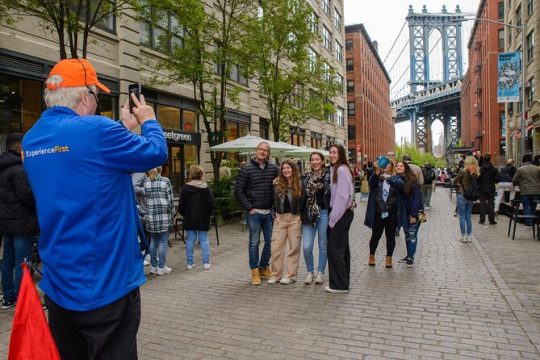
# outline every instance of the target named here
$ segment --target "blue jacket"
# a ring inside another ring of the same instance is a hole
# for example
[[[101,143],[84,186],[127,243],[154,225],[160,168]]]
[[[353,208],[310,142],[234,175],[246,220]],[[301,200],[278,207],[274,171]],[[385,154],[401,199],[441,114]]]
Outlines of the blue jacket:
[[[38,216],[41,227],[39,249],[43,264],[43,277],[39,286],[51,300],[62,307],[70,310],[87,311],[103,307],[123,297],[145,282],[141,254],[137,238],[139,222],[130,173],[142,172],[165,163],[167,156],[167,146],[159,123],[154,120],[146,121],[142,127],[142,136],[131,133],[121,125],[104,116],[81,116],[66,107],[54,107],[45,111],[33,127],[28,131],[23,140],[24,163],[36,201]]]
[[[419,212],[424,209],[423,208],[421,190],[420,186],[417,182],[412,188],[412,191],[408,195],[404,190],[405,186],[404,179],[397,175],[388,178],[388,182],[399,191],[398,206],[398,225],[408,228],[409,224],[409,216],[418,217]]]

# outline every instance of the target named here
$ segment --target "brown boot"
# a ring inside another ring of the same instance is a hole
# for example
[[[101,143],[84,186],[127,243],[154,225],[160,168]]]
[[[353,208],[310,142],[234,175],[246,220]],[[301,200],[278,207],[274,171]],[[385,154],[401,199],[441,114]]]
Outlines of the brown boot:
[[[269,266],[265,268],[261,268],[260,271],[260,277],[268,279],[272,277],[272,273]]]
[[[373,255],[369,255],[368,264],[370,266],[375,266],[376,264],[375,260],[375,256]]]
[[[386,256],[385,267],[386,268],[390,268],[394,267],[392,265],[392,256]]]
[[[251,270],[252,274],[252,278],[251,283],[253,285],[259,285],[261,284],[261,280],[259,270],[260,269],[256,268]]]

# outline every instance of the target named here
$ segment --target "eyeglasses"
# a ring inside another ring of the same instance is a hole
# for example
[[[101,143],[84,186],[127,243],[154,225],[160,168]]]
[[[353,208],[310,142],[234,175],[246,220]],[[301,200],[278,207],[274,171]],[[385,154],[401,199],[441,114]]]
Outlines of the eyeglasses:
[[[269,149],[261,148],[257,148],[257,151],[269,152]]]

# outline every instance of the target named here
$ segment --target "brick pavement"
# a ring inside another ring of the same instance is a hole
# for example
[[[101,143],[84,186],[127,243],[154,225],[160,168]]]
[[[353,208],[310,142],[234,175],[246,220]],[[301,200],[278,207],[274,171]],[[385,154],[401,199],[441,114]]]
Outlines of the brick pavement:
[[[250,286],[247,262],[247,233],[237,223],[221,228],[222,247],[216,248],[213,233],[211,237],[213,254],[211,271],[204,271],[199,261],[195,270],[185,271],[184,244],[174,240],[168,258],[175,271],[170,275],[150,278],[142,289],[143,313],[138,339],[140,359],[462,359],[504,359],[511,358],[540,359],[540,345],[537,301],[539,281],[537,263],[532,257],[540,243],[532,240],[527,230],[519,229],[514,243],[506,237],[506,221],[486,229],[474,223],[475,240],[471,245],[457,242],[459,227],[445,189],[440,189],[434,194],[428,222],[421,227],[417,262],[412,270],[400,264],[390,270],[383,267],[384,245],[382,241],[377,254],[377,266],[371,269],[366,265],[370,232],[363,224],[365,201],[357,208],[351,232],[352,271],[351,292],[345,295],[326,294],[322,286],[297,284]],[[0,314],[0,353],[5,354],[12,310]],[[396,261],[406,253],[402,234],[394,256]],[[305,276],[305,266],[301,261],[299,281]]]

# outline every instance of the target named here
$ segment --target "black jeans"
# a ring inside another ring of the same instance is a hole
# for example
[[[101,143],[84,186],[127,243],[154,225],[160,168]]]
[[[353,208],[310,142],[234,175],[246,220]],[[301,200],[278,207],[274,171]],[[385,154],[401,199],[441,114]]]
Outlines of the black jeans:
[[[352,210],[346,210],[345,214],[342,217],[335,225],[332,229],[328,228],[327,235],[327,250],[328,258],[329,280],[329,288],[337,290],[349,290],[350,267],[349,229],[354,217],[354,214]]]
[[[380,212],[376,212],[374,222],[372,228],[372,234],[369,245],[370,247],[370,255],[375,255],[376,250],[378,245],[384,229],[386,240],[387,256],[392,256],[395,248],[395,231],[397,223],[397,212],[398,211],[394,210],[389,212],[387,217],[383,220]]]
[[[487,212],[489,222],[492,223],[495,221],[494,210],[494,194],[492,195],[482,195],[479,200],[480,202],[480,222],[485,223],[486,213]]]
[[[139,289],[138,288],[123,298],[102,308],[89,311],[74,311],[65,309],[56,304],[45,295],[45,302],[49,312],[49,326],[59,351],[62,360],[125,360],[137,360],[137,346],[136,339],[141,317],[141,306]]]

